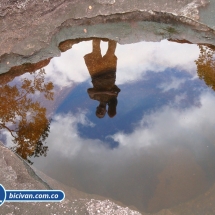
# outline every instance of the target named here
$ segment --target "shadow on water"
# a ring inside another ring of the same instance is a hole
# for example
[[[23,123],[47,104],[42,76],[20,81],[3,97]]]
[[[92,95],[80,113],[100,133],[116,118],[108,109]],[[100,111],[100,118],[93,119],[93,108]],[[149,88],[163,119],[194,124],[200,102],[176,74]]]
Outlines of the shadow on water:
[[[132,148],[127,152],[125,151],[121,158],[114,157],[116,151],[112,150],[113,162],[106,157],[107,161],[93,159],[93,162],[86,165],[80,161],[80,166],[76,167],[73,159],[71,164],[61,162],[70,169],[70,165],[75,169],[72,174],[78,173],[75,183],[79,189],[87,192],[105,196],[122,202],[128,205],[133,205],[142,211],[152,212],[156,212],[164,208],[172,207],[180,203],[185,202],[203,193],[213,185],[215,180],[215,169],[214,171],[215,159],[214,157],[215,147],[214,143],[207,139],[207,135],[203,136],[203,140],[207,140],[208,148],[201,145],[197,151],[194,144],[186,143],[182,137],[177,137],[174,144],[170,143],[165,143],[151,147],[146,150],[141,147],[132,158],[132,154]],[[33,163],[30,159],[34,157],[47,156],[48,148],[53,146],[44,144],[51,133],[50,130],[51,121],[47,117],[46,109],[41,102],[37,100],[39,94],[43,96],[45,100],[50,101],[54,99],[54,83],[45,80],[45,70],[41,69],[51,60],[49,59],[34,65],[30,65],[26,64],[12,69],[11,72],[0,76],[0,128],[12,136],[14,144],[12,148],[16,152],[30,163]],[[110,124],[114,119],[114,132],[126,123],[125,115],[120,115],[120,110],[117,114],[118,102],[118,95],[121,91],[119,98],[128,87],[128,85],[121,85],[120,88],[116,85],[117,57],[115,54],[117,47],[117,43],[112,40],[96,38],[70,40],[63,42],[59,45],[59,49],[64,52],[73,47],[73,45],[86,41],[92,40],[92,52],[87,53],[83,56],[91,81],[91,87],[84,83],[79,85],[85,88],[85,93],[90,101],[100,103],[93,111],[98,118],[102,118],[98,123],[100,128],[105,123]],[[203,80],[208,87],[215,90],[215,60],[214,58],[215,50],[211,47],[199,45],[200,54],[198,58],[195,62],[197,67],[197,74],[200,80]],[[127,117],[131,125],[138,111],[142,114],[141,108],[135,107],[136,109],[130,111]],[[64,167],[61,167],[60,158],[59,156],[59,162],[53,164],[59,172],[55,175],[63,175]],[[125,93],[127,102],[131,107],[134,98],[129,98],[132,93],[132,89]],[[100,45],[101,41],[107,42],[107,50],[102,57]],[[14,79],[20,75],[20,84],[14,84]],[[91,130],[97,135],[101,135],[95,126]],[[93,135],[88,131],[90,139],[97,139]],[[26,72],[30,72],[31,76],[21,76]],[[120,145],[115,143],[115,147],[110,148],[118,149]],[[133,90],[137,90],[140,85],[133,86]],[[148,96],[144,103],[150,102],[153,103],[153,99],[149,102]],[[157,89],[150,90],[156,95]],[[156,76],[160,78],[160,74],[151,74]],[[183,131],[184,136],[188,132],[190,131]],[[144,132],[141,140],[144,142]],[[146,124],[142,127],[149,129]],[[131,156],[126,159],[127,153]],[[99,167],[96,170],[91,166]],[[107,132],[102,135],[107,137]],[[132,138],[133,142],[139,141]],[[68,174],[68,182],[71,175]],[[201,152],[200,156],[196,151]],[[173,71],[168,71],[167,75]],[[85,146],[84,150],[90,146]],[[88,156],[83,156],[83,160]],[[107,114],[109,117],[103,117]],[[120,118],[116,119],[118,114]],[[85,140],[88,138],[84,136]]]

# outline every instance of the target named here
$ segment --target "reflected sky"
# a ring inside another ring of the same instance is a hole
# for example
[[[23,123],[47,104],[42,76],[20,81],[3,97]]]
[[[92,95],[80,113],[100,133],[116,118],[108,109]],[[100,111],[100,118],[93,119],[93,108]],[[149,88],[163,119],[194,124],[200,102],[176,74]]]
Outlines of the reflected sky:
[[[115,54],[117,58],[116,84],[121,90],[118,95],[117,114],[112,118],[106,116],[100,120],[95,113],[99,102],[90,98],[86,89],[92,88],[91,77],[85,64],[84,56],[92,51],[92,41],[85,41],[74,45],[60,57],[52,59],[49,65],[44,68],[46,72],[44,81],[54,83],[54,109],[47,105],[47,116],[51,117],[50,131],[46,141],[48,152],[46,157],[33,158],[34,166],[48,175],[66,184],[88,193],[97,194],[120,201],[127,205],[132,205],[141,211],[150,212],[156,212],[164,208],[169,208],[194,198],[207,190],[214,184],[215,178],[215,146],[214,142],[215,136],[215,117],[213,113],[215,105],[215,94],[211,82],[207,83],[207,78],[202,67],[203,62],[199,56],[206,59],[207,51],[201,50],[197,45],[181,44],[164,41],[157,43],[142,42],[137,44],[121,45],[117,44]],[[109,44],[103,41],[101,45],[101,52],[104,57]],[[6,139],[8,144],[11,140],[9,134]],[[197,66],[201,72],[197,74]],[[44,107],[47,104],[42,102],[38,96]]]

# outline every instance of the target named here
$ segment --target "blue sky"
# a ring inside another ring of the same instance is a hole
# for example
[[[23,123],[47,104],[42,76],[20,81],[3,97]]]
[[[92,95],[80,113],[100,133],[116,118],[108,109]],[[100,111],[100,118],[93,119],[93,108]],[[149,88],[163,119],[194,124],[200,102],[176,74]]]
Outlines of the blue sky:
[[[191,106],[199,106],[200,94],[209,88],[202,81],[197,78],[193,78],[193,76],[185,71],[174,69],[167,69],[164,71],[159,73],[151,71],[146,72],[142,78],[142,80],[133,81],[129,83],[118,85],[121,90],[118,97],[117,114],[114,118],[109,118],[107,114],[103,119],[99,119],[95,116],[95,112],[98,102],[89,98],[87,91],[87,89],[91,87],[91,84],[89,80],[79,84],[74,88],[57,109],[56,114],[65,114],[70,113],[75,114],[82,110],[86,110],[86,116],[94,125],[94,127],[83,126],[82,124],[78,124],[78,133],[84,138],[100,139],[110,144],[110,147],[117,147],[118,143],[107,137],[119,131],[122,131],[128,133],[132,132],[135,126],[144,115],[157,110],[162,107],[168,105],[178,109],[188,108]]]

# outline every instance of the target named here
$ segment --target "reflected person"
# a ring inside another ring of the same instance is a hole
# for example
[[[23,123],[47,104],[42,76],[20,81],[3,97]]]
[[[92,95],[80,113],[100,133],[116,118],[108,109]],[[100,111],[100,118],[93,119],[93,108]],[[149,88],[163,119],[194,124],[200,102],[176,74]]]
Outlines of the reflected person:
[[[121,90],[115,85],[116,75],[117,57],[115,56],[115,52],[117,43],[115,41],[111,40],[108,41],[108,48],[106,54],[102,57],[101,52],[100,44],[101,40],[99,39],[93,39],[92,44],[92,52],[84,56],[85,62],[92,79],[93,88],[89,88],[87,91],[90,98],[99,101],[99,105],[96,110],[96,116],[99,118],[103,118],[107,111],[110,118],[114,117],[116,115],[117,99],[118,94]],[[106,106],[108,106],[108,110],[106,110]]]

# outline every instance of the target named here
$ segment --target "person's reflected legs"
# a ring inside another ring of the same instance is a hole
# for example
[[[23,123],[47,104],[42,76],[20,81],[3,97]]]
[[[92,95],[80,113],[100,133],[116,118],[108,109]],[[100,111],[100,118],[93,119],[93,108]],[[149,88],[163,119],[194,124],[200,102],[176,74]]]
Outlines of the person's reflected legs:
[[[115,97],[111,99],[108,101],[108,115],[111,119],[112,118],[116,115],[117,112],[116,111],[117,104],[118,102],[117,103],[117,98]]]
[[[109,57],[112,58],[115,56],[115,52],[117,44],[115,41],[111,40],[109,41],[108,42],[108,49],[106,53],[103,58]]]

